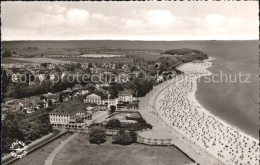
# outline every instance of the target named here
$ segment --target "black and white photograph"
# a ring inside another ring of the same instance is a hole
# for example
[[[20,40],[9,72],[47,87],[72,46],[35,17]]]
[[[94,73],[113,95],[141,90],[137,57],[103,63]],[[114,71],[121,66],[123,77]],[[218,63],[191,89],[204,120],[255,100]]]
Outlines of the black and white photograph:
[[[258,165],[260,161],[259,130],[259,89],[259,1],[213,1],[157,1],[1,1],[1,164],[6,165]]]

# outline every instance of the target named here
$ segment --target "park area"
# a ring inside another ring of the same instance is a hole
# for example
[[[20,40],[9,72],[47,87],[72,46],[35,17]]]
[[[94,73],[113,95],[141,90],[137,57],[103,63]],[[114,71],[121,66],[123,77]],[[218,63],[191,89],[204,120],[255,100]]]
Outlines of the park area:
[[[121,165],[157,165],[161,164],[164,165],[175,165],[190,164],[194,162],[176,148],[173,146],[152,146],[144,145],[136,143],[130,145],[124,146],[117,144],[112,144],[112,137],[107,137],[107,141],[105,143],[98,145],[94,144],[90,144],[87,136],[83,135],[79,135],[63,147],[63,148],[56,156],[53,161],[53,165],[71,165],[75,164],[80,165],[84,164],[93,165],[102,165],[106,164]]]
[[[28,154],[24,157],[12,163],[12,165],[44,165],[47,158],[52,151],[61,144],[61,142],[65,140],[65,139],[71,135],[72,134],[65,134],[60,137],[54,140],[40,148],[36,150],[31,153]]]

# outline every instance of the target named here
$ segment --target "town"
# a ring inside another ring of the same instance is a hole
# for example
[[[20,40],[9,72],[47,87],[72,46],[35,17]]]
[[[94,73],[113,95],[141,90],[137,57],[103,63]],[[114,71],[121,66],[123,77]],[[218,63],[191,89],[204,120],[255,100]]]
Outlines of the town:
[[[196,2],[148,1],[144,2],[130,1],[110,2],[106,1],[98,2],[89,1],[27,2],[3,1],[1,5],[1,112],[1,157],[3,165],[157,165],[259,165],[259,124],[258,119],[259,95],[256,89],[259,79],[258,61],[259,47],[259,4],[255,1],[225,2]]]
[[[107,57],[104,59],[111,62],[102,62],[102,58],[97,55],[96,62],[74,62],[64,63],[61,61],[58,63],[36,62],[30,63],[23,62],[2,64],[2,71],[3,83],[2,91],[3,101],[1,105],[2,109],[2,115],[3,129],[8,130],[3,135],[3,149],[7,151],[10,145],[14,139],[20,139],[24,141],[28,144],[54,131],[73,132],[81,130],[81,132],[89,133],[89,128],[94,124],[100,124],[105,125],[108,130],[123,129],[129,131],[137,131],[153,127],[143,119],[139,112],[139,98],[144,96],[159,84],[172,78],[182,73],[175,67],[190,60],[195,62],[207,57],[207,55],[192,49],[177,49],[177,50],[159,54],[159,58],[155,60],[146,60],[142,57],[131,59],[133,62],[112,62],[121,57]],[[1,52],[6,56],[3,60],[9,59],[13,60],[17,55],[8,49]],[[84,57],[84,60],[93,60],[93,57]],[[13,127],[6,125],[11,119]],[[50,58],[46,57],[41,57],[42,61]],[[19,133],[11,135],[14,131]],[[15,117],[18,122],[13,122]],[[29,129],[36,126],[34,130]],[[82,57],[73,57],[76,59]],[[33,59],[29,57],[28,60]],[[124,138],[120,140],[124,141]]]

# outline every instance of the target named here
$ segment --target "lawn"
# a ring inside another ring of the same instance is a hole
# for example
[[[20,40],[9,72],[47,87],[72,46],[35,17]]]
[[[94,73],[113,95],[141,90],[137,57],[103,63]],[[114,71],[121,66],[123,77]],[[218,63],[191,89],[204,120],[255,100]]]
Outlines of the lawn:
[[[16,59],[7,57],[3,57],[5,58],[2,58],[2,62],[0,63],[4,64],[8,64],[21,63],[32,63],[32,62],[24,60],[23,61],[21,60]]]
[[[106,138],[108,139],[106,143],[99,145],[89,144],[87,136],[83,135],[80,135],[67,144],[56,156],[54,160],[53,165],[81,165],[85,164],[92,165],[123,165],[121,164],[128,165],[177,165],[194,163],[190,159],[176,148],[172,146],[166,146],[162,147],[158,146],[149,146],[136,143],[131,145],[127,146],[116,145],[111,143],[112,139],[111,137]]]
[[[64,135],[45,145],[40,149],[37,150],[27,155],[21,159],[18,160],[11,164],[14,165],[44,165],[45,163],[45,161],[49,155],[61,142],[61,140],[65,140],[69,135],[65,135],[67,134]]]

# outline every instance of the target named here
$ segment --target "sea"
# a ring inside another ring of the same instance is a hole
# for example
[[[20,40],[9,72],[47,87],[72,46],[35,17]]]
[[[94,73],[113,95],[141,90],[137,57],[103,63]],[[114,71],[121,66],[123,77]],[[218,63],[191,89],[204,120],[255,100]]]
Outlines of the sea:
[[[208,54],[207,55],[216,59],[212,62],[212,67],[208,69],[215,75],[226,75],[231,76],[232,82],[228,81],[223,81],[226,77],[222,78],[222,82],[210,81],[202,81],[206,79],[203,77],[198,83],[198,89],[196,93],[196,97],[201,104],[212,113],[218,116],[229,123],[237,127],[246,133],[258,139],[259,135],[259,56],[259,41],[255,40],[239,41],[119,41],[110,40],[106,41],[22,41],[2,42],[2,48],[24,48],[28,47],[49,48],[99,48],[103,47],[115,49],[140,49],[163,50],[182,48],[189,48],[198,49]],[[242,74],[241,81],[239,81],[239,74]],[[247,78],[250,74],[249,80],[245,82]],[[234,82],[235,76],[237,77],[237,81]],[[214,78],[210,77],[211,81]]]

